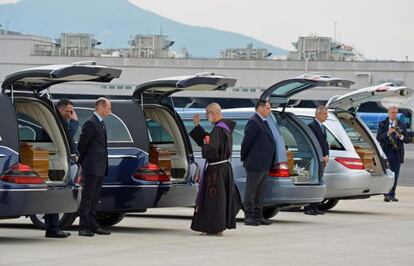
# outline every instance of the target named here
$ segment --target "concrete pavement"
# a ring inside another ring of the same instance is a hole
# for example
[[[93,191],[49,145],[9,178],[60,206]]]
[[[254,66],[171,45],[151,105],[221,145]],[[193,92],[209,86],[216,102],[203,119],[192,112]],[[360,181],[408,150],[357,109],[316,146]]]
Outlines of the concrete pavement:
[[[308,216],[301,213],[282,212],[274,217],[272,226],[248,227],[239,221],[237,230],[226,231],[223,237],[201,236],[189,230],[192,212],[190,208],[179,208],[151,210],[145,214],[133,214],[126,218],[118,225],[112,228],[112,235],[89,238],[77,236],[76,226],[71,229],[73,236],[64,240],[44,239],[43,232],[32,228],[29,219],[5,220],[0,221],[0,265],[192,265],[295,265],[413,265],[414,257],[414,187],[399,187],[399,197],[401,201],[397,203],[384,203],[381,196],[365,200],[342,201],[328,214],[317,216]]]

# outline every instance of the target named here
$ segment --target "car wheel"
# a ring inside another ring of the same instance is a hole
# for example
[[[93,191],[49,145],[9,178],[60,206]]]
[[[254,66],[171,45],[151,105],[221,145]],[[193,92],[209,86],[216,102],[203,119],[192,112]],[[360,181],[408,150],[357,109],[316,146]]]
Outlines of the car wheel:
[[[265,219],[269,219],[273,217],[279,213],[280,209],[279,207],[263,207],[263,216]]]
[[[325,199],[319,204],[318,205],[318,209],[325,211],[329,210],[333,208],[338,204],[339,200],[337,199]]]
[[[77,217],[77,213],[59,213],[59,225],[60,229],[64,229],[72,225],[75,220]],[[44,214],[37,214],[35,215],[31,215],[30,218],[33,224],[36,228],[44,230],[46,228],[44,218]]]
[[[104,227],[107,227],[112,226],[118,223],[124,218],[126,214],[124,213],[97,213],[97,220],[100,225]]]

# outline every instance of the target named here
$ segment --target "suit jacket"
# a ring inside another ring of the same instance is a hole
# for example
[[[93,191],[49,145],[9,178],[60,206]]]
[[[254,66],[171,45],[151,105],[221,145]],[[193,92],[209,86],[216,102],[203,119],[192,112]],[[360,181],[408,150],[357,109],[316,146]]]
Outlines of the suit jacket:
[[[410,142],[410,137],[407,132],[407,130],[405,124],[398,122],[398,127],[403,131],[402,134],[404,135],[404,139],[401,141],[400,139],[396,138],[396,142],[398,149],[399,150],[394,150],[391,144],[387,135],[387,134],[389,127],[389,120],[388,116],[385,120],[380,122],[379,125],[376,138],[379,141],[382,148],[388,159],[396,159],[401,163],[405,162],[404,161],[404,143],[406,143]]]
[[[244,133],[244,137],[241,146],[241,161],[243,161],[243,165],[246,169],[259,170],[270,170],[272,167],[275,159],[276,149],[276,143],[272,132],[269,126],[265,124],[265,123],[259,115],[255,114],[254,116],[250,118],[245,128]]]
[[[83,172],[86,175],[101,177],[107,175],[108,167],[108,163],[107,140],[106,130],[101,123],[96,115],[92,115],[83,125],[78,144],[79,157],[80,155],[79,161],[82,166]]]
[[[308,125],[316,137],[321,147],[323,156],[329,156],[329,144],[327,141],[327,137],[323,131],[321,127],[316,119]]]

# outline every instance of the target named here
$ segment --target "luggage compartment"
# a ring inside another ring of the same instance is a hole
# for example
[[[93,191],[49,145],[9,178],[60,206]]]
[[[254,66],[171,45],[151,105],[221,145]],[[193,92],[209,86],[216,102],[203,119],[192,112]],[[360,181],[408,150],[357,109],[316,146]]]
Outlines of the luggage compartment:
[[[340,122],[344,128],[352,143],[356,151],[360,157],[364,166],[365,170],[369,172],[374,176],[379,175],[383,175],[385,171],[384,170],[382,165],[380,156],[373,140],[373,137],[370,132],[366,131],[363,127],[361,123],[353,114],[345,112],[338,112],[337,116]]]
[[[17,112],[19,127],[20,149],[20,155],[22,163],[26,164],[33,168],[46,182],[59,183],[63,182],[68,174],[69,164],[68,156],[66,152],[67,148],[60,129],[55,117],[47,107],[43,104],[34,100],[20,99],[15,99],[15,107]]]
[[[173,182],[178,182],[186,180],[189,165],[187,155],[187,151],[182,133],[178,125],[170,111],[166,108],[160,105],[144,105],[143,111],[145,115],[149,133],[150,144],[149,149],[149,162],[158,165],[164,173],[170,176]]]

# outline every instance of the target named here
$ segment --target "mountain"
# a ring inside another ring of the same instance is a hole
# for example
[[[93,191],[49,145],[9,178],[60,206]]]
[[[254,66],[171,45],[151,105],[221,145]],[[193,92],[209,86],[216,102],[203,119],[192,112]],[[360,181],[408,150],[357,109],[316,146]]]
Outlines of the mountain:
[[[287,51],[241,34],[223,31],[205,27],[190,26],[158,15],[154,13],[140,8],[130,3],[126,0],[21,0],[14,4],[0,4],[0,24],[10,30],[19,31],[29,34],[45,36],[52,38],[59,38],[61,32],[84,33],[91,33],[95,35],[96,39],[102,42],[100,47],[107,48],[117,48],[128,47],[127,43],[134,34],[161,34],[167,35],[176,42],[171,48],[178,51],[185,46],[193,57],[200,57],[213,58],[218,57],[220,49],[227,48],[238,48],[245,47],[250,43],[259,48],[265,48],[274,55],[285,55]]]

